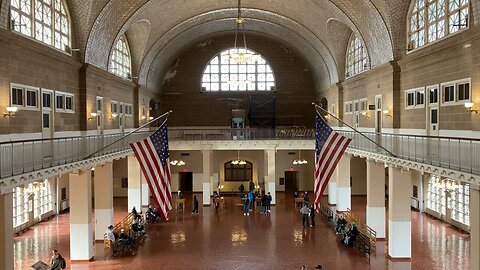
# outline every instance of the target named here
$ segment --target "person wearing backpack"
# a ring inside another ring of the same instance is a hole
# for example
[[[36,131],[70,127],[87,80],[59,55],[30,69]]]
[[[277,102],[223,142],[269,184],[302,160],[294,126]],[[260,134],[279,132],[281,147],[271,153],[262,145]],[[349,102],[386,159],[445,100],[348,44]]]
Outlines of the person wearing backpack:
[[[59,254],[57,250],[54,250],[53,253],[51,263],[51,269],[54,270],[58,270],[65,269],[66,267],[66,262],[64,258]]]

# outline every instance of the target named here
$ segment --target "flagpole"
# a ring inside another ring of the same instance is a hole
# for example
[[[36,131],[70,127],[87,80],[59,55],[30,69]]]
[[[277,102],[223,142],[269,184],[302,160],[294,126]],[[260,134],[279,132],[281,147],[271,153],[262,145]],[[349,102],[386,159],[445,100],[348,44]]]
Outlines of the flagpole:
[[[337,120],[362,136],[379,147],[384,150],[392,156],[395,157],[397,156],[385,148],[381,145],[369,138],[365,135],[353,127],[346,123],[342,120],[338,118],[334,115],[323,108],[317,104],[313,103],[311,104],[315,106],[315,108],[318,108],[322,110],[322,112],[326,113],[331,116]]]
[[[160,120],[161,118],[165,117],[168,119],[169,114],[173,112],[172,110],[169,111],[155,118],[132,131],[131,131],[120,138],[105,146],[86,157],[84,158],[87,159],[93,156],[104,149],[131,135],[132,134],[145,127],[156,121]]]

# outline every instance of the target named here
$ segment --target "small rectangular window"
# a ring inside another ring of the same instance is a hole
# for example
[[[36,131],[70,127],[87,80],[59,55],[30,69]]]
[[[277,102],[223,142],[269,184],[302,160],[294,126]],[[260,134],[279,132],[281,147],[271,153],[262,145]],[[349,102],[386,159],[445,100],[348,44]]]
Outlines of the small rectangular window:
[[[123,105],[121,102],[119,105],[119,113],[122,114],[123,112]]]
[[[469,101],[470,99],[470,84],[468,83],[460,83],[462,84],[458,84],[458,101]]]
[[[429,98],[430,104],[434,104],[438,103],[438,88],[434,87],[436,88],[433,88],[429,89]]]
[[[103,98],[101,97],[97,97],[96,104],[97,110],[98,112],[102,112],[103,110]]]
[[[27,89],[26,92],[26,106],[29,107],[37,107],[37,102],[38,92],[37,90]]]
[[[46,92],[42,93],[42,104],[43,108],[51,108],[51,95],[53,94],[49,93],[44,93]]]
[[[416,100],[415,105],[418,106],[423,106],[425,102],[424,95],[424,91],[422,90],[420,91],[416,91]]]
[[[56,109],[59,110],[64,110],[65,108],[65,100],[64,102],[65,96],[61,94],[57,94],[56,97]]]
[[[450,85],[448,86],[444,86],[443,91],[443,101],[444,103],[449,102],[454,102],[455,100],[455,87],[454,85]]]
[[[118,103],[115,101],[111,101],[111,109],[112,113],[118,113]]]
[[[65,96],[65,110],[68,110],[73,111],[73,96]]]
[[[11,105],[23,106],[24,105],[23,98],[23,93],[24,89],[22,88],[12,87],[11,92],[12,92],[11,95],[12,96]]]
[[[44,113],[43,116],[43,128],[49,128],[50,126],[50,113]]]
[[[415,92],[411,91],[413,92],[406,92],[406,107],[414,107],[415,105]]]

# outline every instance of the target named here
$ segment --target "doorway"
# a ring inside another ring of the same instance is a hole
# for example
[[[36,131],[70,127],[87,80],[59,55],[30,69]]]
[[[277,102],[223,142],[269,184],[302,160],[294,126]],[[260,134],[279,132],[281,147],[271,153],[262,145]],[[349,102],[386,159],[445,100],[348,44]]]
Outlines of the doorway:
[[[179,172],[179,190],[182,192],[193,192],[193,173],[191,172]]]
[[[293,193],[298,191],[298,171],[285,171],[285,194],[289,194],[293,195]]]

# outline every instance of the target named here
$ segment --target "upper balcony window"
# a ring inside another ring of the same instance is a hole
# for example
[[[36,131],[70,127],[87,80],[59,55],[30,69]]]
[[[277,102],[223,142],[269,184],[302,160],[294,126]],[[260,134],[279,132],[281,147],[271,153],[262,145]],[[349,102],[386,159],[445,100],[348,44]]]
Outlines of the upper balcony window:
[[[123,34],[118,40],[113,48],[110,56],[110,60],[108,70],[113,73],[125,79],[131,80],[132,76],[131,75],[131,59],[129,47],[125,36]]]
[[[11,29],[24,35],[29,36],[39,41],[63,51],[70,52],[70,19],[67,10],[66,5],[63,0],[11,0],[10,17]]]
[[[230,49],[222,52],[213,57],[213,58],[205,68],[202,79],[202,91],[211,92],[246,91],[275,91],[275,78],[271,67],[263,57],[249,50],[247,51],[243,49]],[[238,63],[238,61],[234,61],[230,56],[238,53],[242,54],[242,53],[255,56],[247,61]]]
[[[416,0],[411,4],[413,4],[409,18],[408,25],[409,25],[407,49],[412,50],[418,48],[435,41],[460,30],[468,27],[469,21],[469,0]]]
[[[356,35],[352,33],[349,43],[346,60],[346,78],[353,76],[366,70],[370,69],[370,61],[366,47],[362,39]]]

